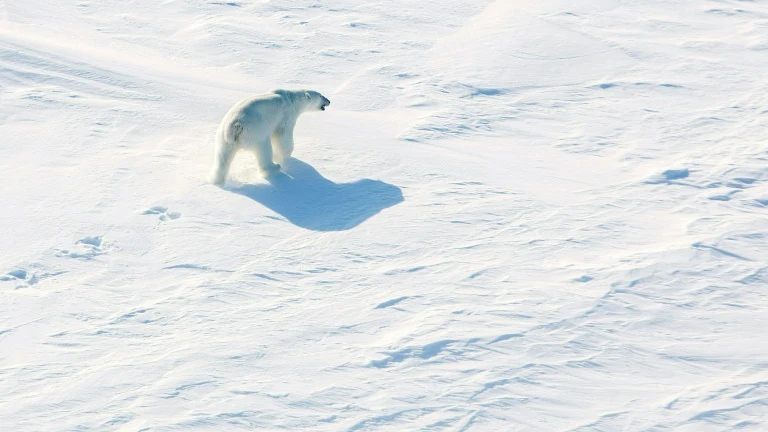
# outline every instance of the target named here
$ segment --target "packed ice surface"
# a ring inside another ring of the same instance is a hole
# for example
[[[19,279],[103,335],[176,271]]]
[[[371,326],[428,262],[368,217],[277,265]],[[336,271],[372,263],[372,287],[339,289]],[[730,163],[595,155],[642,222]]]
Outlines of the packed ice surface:
[[[768,426],[768,140],[768,5],[761,1],[594,1],[446,0],[361,2],[349,0],[200,1],[5,1],[0,6],[0,424],[7,431],[232,431],[236,430],[429,431],[677,431],[766,430]],[[253,158],[239,156],[225,188],[207,185],[216,127],[227,109],[243,97],[277,88],[312,88],[332,99],[328,111],[302,116],[296,128],[296,160],[271,184],[255,174]]]

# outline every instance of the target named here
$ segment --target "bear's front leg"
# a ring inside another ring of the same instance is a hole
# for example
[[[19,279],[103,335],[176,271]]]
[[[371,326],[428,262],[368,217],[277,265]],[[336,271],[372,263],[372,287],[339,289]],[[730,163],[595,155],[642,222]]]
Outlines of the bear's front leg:
[[[293,127],[286,127],[278,130],[271,136],[271,144],[275,157],[275,159],[279,164],[284,165],[287,160],[291,157],[294,148],[293,135]]]
[[[280,165],[273,162],[273,155],[271,143],[269,137],[259,142],[255,149],[255,151],[259,168],[263,176],[267,177],[280,171]]]

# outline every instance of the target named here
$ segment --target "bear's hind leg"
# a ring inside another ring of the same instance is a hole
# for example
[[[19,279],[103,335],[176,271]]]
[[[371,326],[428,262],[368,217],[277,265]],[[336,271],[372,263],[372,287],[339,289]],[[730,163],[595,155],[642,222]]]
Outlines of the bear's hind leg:
[[[210,176],[211,183],[218,185],[223,184],[225,180],[237,149],[233,143],[224,141],[217,144],[217,145],[213,170]]]

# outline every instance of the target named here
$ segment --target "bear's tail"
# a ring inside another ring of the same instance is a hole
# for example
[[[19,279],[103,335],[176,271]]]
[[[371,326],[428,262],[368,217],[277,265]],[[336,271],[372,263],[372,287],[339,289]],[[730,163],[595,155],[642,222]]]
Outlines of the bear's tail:
[[[223,184],[225,180],[235,153],[237,149],[237,140],[243,129],[241,123],[235,123],[228,125],[222,123],[217,132],[216,136],[214,160],[214,165],[209,180],[212,183],[218,185]]]

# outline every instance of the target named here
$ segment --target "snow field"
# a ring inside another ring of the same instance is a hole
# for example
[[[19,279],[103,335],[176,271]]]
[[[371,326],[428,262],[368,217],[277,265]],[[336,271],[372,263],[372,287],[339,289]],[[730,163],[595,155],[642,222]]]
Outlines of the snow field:
[[[340,1],[3,2],[0,10],[0,171],[3,175],[0,252],[0,418],[8,430],[355,430],[495,431],[500,430],[763,430],[768,413],[766,321],[766,114],[765,80],[768,7],[762,2],[723,1],[565,2],[479,1],[361,2]],[[330,110],[299,119],[295,159],[272,184],[258,178],[247,155],[237,159],[232,180],[222,189],[206,184],[215,128],[225,111],[242,96],[281,87],[313,87],[332,99]]]

